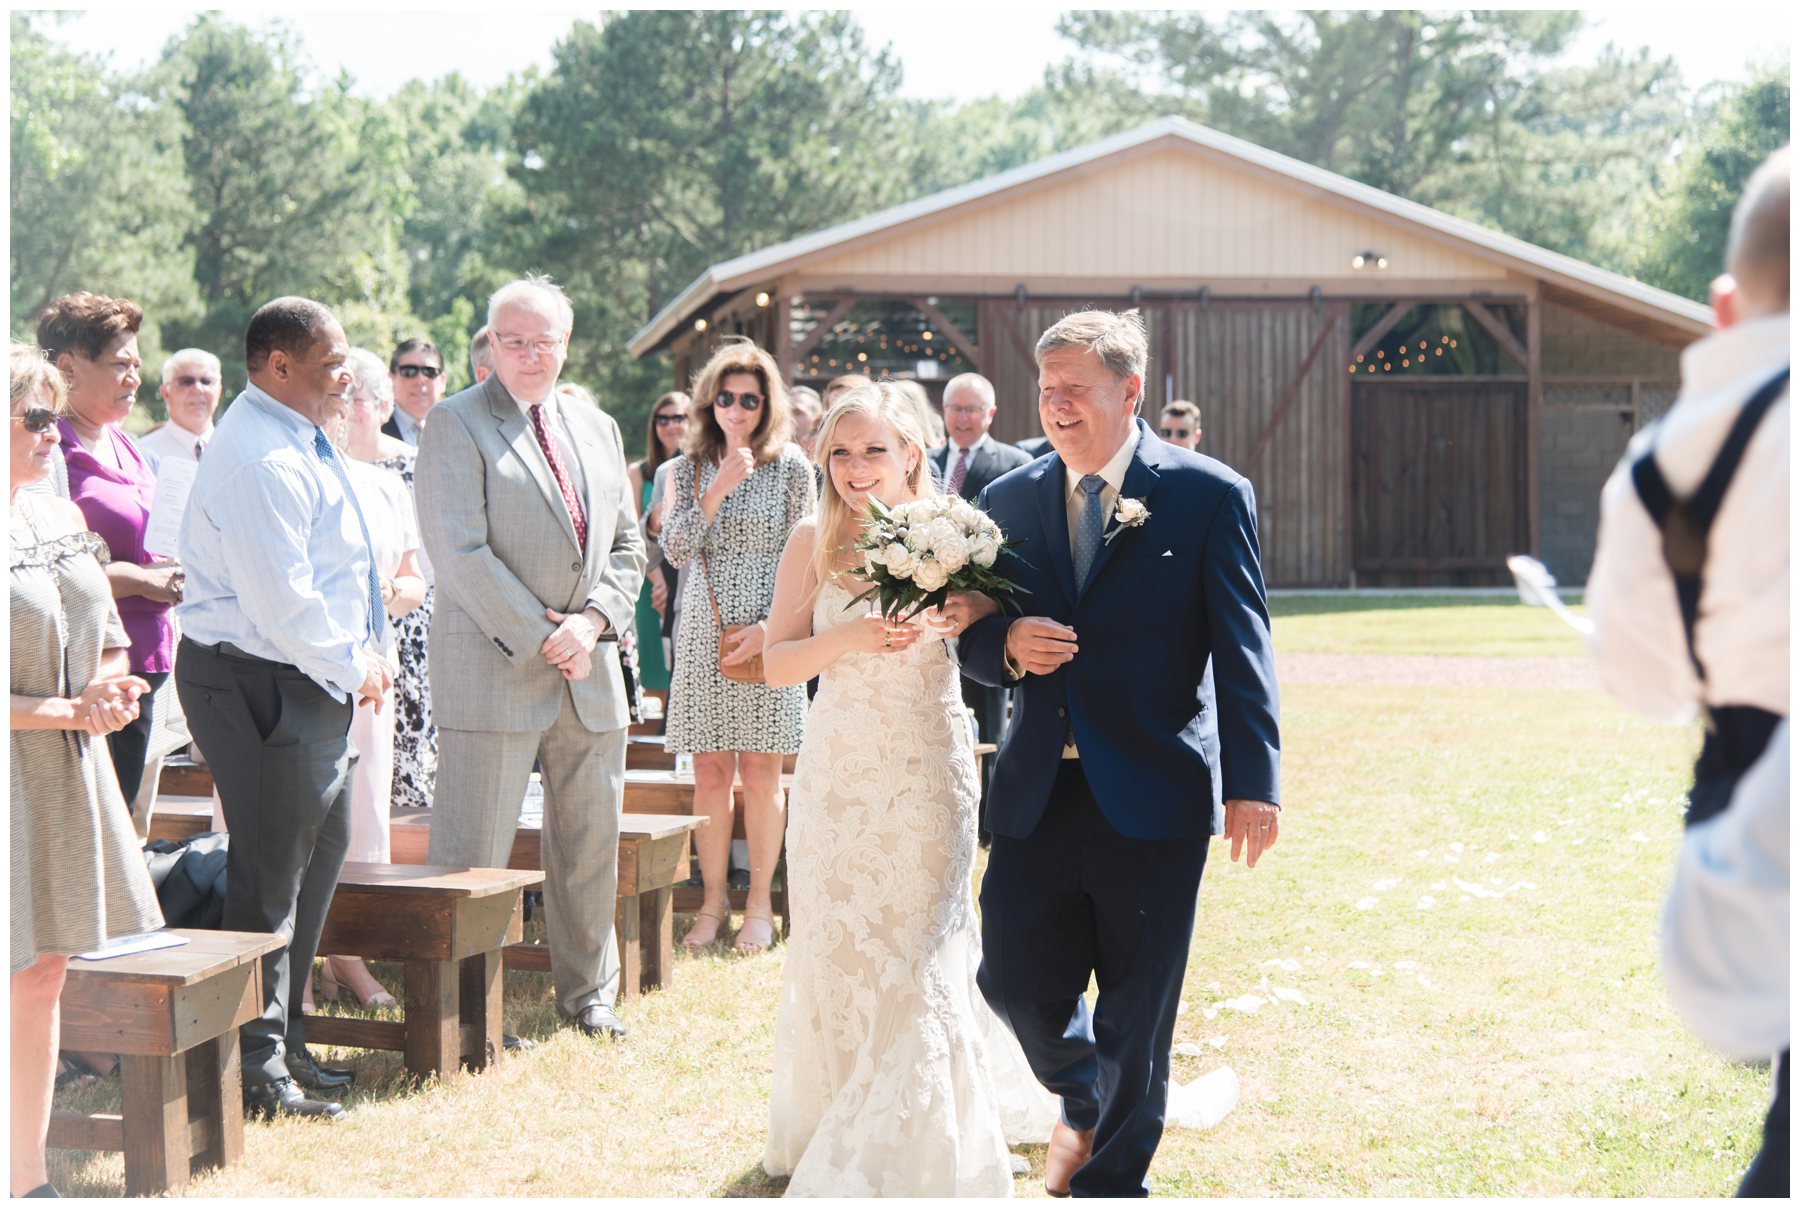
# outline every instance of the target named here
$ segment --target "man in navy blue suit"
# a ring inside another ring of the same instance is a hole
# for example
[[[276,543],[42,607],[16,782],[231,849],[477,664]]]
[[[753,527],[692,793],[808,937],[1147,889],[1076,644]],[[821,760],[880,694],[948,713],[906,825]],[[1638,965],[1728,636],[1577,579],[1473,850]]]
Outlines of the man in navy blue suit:
[[[973,623],[959,639],[964,673],[982,683],[1014,688],[1014,717],[993,769],[988,818],[993,847],[981,892],[984,956],[978,979],[986,999],[1013,1031],[1040,1082],[1063,1100],[1047,1158],[1046,1189],[1051,1195],[1139,1196],[1164,1125],[1173,1031],[1209,840],[1222,832],[1252,868],[1279,836],[1278,700],[1250,482],[1214,459],[1164,444],[1137,417],[1148,356],[1144,327],[1137,313],[1071,314],[1046,331],[1037,344],[1040,417],[1054,452],[993,482],[980,503],[1013,542],[995,568],[1020,585],[1021,616],[993,615]],[[1143,625],[1146,598],[1175,625]],[[1084,996],[1091,974],[1099,987],[1092,1010]],[[1213,807],[1214,779],[1222,777],[1223,809]],[[1202,686],[1211,665],[1217,701]]]

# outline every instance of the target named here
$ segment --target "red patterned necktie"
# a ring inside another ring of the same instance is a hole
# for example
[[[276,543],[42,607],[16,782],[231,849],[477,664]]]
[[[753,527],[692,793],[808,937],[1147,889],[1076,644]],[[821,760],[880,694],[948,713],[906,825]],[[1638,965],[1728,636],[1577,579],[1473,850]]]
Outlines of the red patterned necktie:
[[[546,459],[572,521],[579,549],[585,550],[587,535],[587,520],[557,446],[548,433],[543,412],[543,404],[535,404],[530,408],[534,432]]]
[[[966,476],[971,455],[971,449],[961,449],[959,453],[951,474],[949,488],[951,494],[960,495]]]

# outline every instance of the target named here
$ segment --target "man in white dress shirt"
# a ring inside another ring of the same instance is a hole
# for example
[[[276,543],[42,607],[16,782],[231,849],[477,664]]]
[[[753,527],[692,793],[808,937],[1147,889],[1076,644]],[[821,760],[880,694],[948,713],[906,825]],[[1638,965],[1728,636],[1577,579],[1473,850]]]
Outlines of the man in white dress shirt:
[[[263,958],[262,1012],[241,1029],[245,1105],[254,1114],[336,1118],[341,1105],[307,1096],[300,1087],[328,1092],[350,1082],[349,1072],[320,1068],[305,1049],[299,987],[308,975],[349,841],[352,750],[348,735],[356,699],[380,702],[394,671],[382,654],[385,617],[368,531],[345,470],[321,427],[342,412],[352,392],[347,340],[335,316],[318,302],[288,296],[266,304],[251,319],[245,340],[249,384],[230,407],[198,468],[179,543],[187,585],[177,613],[183,633],[174,673],[187,722],[212,771],[230,834],[224,928],[280,934],[287,945]]]
[[[1683,724],[1703,713],[1707,725],[1663,926],[1663,969],[1671,1000],[1705,1043],[1740,1061],[1776,1057],[1775,1096],[1765,1126],[1764,1145],[1738,1192],[1745,1197],[1784,1197],[1788,1194],[1789,900],[1788,726],[1790,625],[1789,432],[1789,155],[1784,148],[1752,175],[1732,220],[1726,274],[1712,285],[1718,331],[1683,350],[1681,394],[1665,418],[1637,435],[1603,492],[1600,534],[1585,601],[1596,629],[1589,643],[1606,686],[1626,705],[1652,718]]]
[[[154,473],[166,456],[195,462],[214,433],[214,417],[222,396],[222,368],[219,359],[208,351],[196,348],[185,348],[171,355],[164,363],[158,392],[166,407],[169,420],[137,440]]]

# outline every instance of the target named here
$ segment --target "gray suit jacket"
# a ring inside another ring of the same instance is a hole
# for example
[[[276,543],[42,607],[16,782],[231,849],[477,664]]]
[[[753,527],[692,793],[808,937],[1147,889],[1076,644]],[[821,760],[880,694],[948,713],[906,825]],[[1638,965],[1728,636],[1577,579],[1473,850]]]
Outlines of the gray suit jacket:
[[[960,494],[966,499],[975,500],[986,486],[1006,472],[1029,463],[1033,458],[1014,446],[990,439],[981,444],[970,460]],[[927,455],[939,484],[947,491],[954,460],[955,445],[947,440],[944,445],[929,451]]]
[[[415,470],[416,503],[422,537],[436,575],[436,602],[429,633],[429,671],[435,721],[448,728],[483,731],[539,731],[548,729],[560,711],[563,691],[571,691],[580,721],[591,731],[621,729],[629,722],[616,642],[598,644],[589,678],[571,683],[538,652],[553,628],[545,608],[571,614],[593,605],[619,630],[631,624],[644,570],[644,547],[630,499],[621,437],[616,422],[602,411],[559,402],[586,483],[587,549],[577,549],[572,522],[530,423],[496,375],[438,404],[423,432]]]

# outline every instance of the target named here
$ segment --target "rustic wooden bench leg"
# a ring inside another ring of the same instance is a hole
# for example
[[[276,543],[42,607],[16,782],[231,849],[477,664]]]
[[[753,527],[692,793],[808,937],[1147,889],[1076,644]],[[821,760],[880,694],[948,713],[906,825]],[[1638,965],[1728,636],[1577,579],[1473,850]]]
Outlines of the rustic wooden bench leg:
[[[469,1051],[464,1056],[464,1064],[475,1070],[483,1069],[497,1060],[502,1044],[503,966],[501,951],[495,950],[463,958],[461,963],[460,1022],[473,1028]]]
[[[643,984],[645,961],[638,903],[642,898],[622,897],[615,900],[615,931],[620,964],[618,997],[623,1001],[639,993]]]
[[[642,989],[646,991],[658,987],[669,987],[672,982],[673,963],[671,959],[673,946],[673,887],[665,886],[638,896],[640,939],[643,954]]]
[[[408,1072],[424,1078],[454,1071],[460,1063],[460,972],[455,961],[407,960],[405,964],[404,1008],[405,1012],[405,1037],[404,1062]]]
[[[187,1057],[189,1119],[201,1125],[205,1144],[192,1158],[191,1170],[227,1166],[242,1156],[244,1139],[239,1034],[237,1028],[229,1028],[225,1033],[190,1050]]]
[[[187,1064],[185,1056],[159,1057],[121,1055],[120,1062],[127,1195],[144,1196],[186,1189],[189,1173],[189,1138],[187,1096]]]

